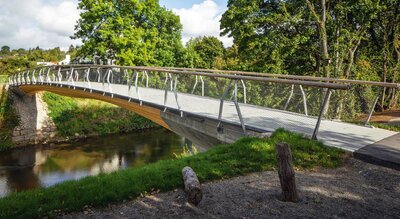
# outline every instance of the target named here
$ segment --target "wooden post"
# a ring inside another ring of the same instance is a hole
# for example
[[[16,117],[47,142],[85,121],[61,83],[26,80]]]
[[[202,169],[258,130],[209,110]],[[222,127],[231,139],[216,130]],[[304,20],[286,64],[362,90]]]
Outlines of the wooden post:
[[[185,187],[185,192],[187,193],[188,197],[188,202],[196,206],[199,204],[202,199],[203,194],[202,193],[201,185],[196,174],[191,167],[185,167],[182,169],[182,173]]]
[[[282,192],[282,197],[283,201],[288,202],[298,202],[298,197],[295,180],[295,173],[293,169],[293,164],[291,151],[289,145],[286,143],[277,143],[276,145],[278,165],[278,171]]]

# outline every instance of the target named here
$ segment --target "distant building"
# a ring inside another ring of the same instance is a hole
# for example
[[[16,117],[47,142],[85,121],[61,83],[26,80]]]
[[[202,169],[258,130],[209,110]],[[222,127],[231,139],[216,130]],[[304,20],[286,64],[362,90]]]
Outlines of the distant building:
[[[38,62],[35,64],[42,66],[50,66],[55,65],[58,63],[52,62]]]
[[[59,65],[66,65],[70,64],[71,61],[70,56],[71,55],[66,55],[66,58],[63,60],[57,63],[58,62],[39,62],[35,63],[38,65],[45,66]]]
[[[71,60],[71,56],[70,55],[66,55],[66,58],[63,60],[57,63],[60,65],[66,65],[70,64]]]

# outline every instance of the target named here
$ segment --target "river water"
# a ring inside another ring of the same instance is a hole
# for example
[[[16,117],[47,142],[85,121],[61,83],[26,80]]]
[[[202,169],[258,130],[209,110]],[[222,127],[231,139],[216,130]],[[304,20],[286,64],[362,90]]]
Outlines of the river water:
[[[185,139],[169,131],[162,129],[158,129],[139,133],[123,134],[104,137],[91,138],[67,144],[59,144],[53,147],[43,146],[32,146],[0,153],[0,197],[4,197],[8,194],[19,191],[43,187],[47,187],[68,180],[76,180],[86,176],[95,175],[102,173],[107,173],[130,167],[137,167],[163,159],[175,158],[175,154],[182,154],[184,145],[191,145]]]

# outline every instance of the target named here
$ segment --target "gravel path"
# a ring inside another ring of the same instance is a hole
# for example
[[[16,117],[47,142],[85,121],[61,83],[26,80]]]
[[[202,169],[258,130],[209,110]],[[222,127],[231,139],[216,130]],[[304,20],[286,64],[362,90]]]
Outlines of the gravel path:
[[[75,213],[63,216],[63,218],[305,218],[400,218],[400,171],[380,167],[362,162],[351,158],[345,167],[337,169],[319,169],[311,172],[296,171],[296,178],[301,200],[298,204],[279,201],[280,188],[277,173],[272,171],[251,174],[230,179],[203,184],[203,199],[197,208],[185,203],[185,193],[181,190],[152,195],[133,201],[129,201],[102,209],[92,209],[88,208],[83,212]]]

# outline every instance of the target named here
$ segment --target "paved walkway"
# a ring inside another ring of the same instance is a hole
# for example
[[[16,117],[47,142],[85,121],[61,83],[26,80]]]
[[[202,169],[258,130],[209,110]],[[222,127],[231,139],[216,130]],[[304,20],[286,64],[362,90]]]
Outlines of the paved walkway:
[[[376,145],[373,147],[368,147],[380,151],[386,150],[386,144],[375,144],[398,134],[397,132],[377,128],[373,128],[341,122],[328,120],[323,120],[319,129],[318,139],[327,145],[344,149],[351,152],[358,151],[363,153],[361,149],[370,145]],[[278,128],[284,128],[288,130],[311,136],[316,124],[317,118],[310,116],[246,104],[240,104],[240,108],[246,125],[263,130],[270,133]],[[192,113],[206,117],[217,118],[218,114],[220,101],[217,99],[182,93],[178,93],[178,101],[183,111]],[[139,90],[141,100],[164,106],[164,90],[140,87]],[[240,124],[233,102],[226,101],[224,105],[223,115],[223,119]],[[134,88],[129,93],[127,85],[121,85],[113,84],[111,92],[137,99],[137,95]],[[167,107],[178,109],[173,92],[168,92]],[[110,92],[108,86],[100,83],[91,83],[92,89],[100,91]],[[390,151],[395,151],[400,153],[400,145],[399,141],[395,141],[390,144]],[[87,84],[82,82],[76,82],[74,86],[87,87]],[[400,163],[398,154],[392,156],[398,160],[396,162]],[[381,152],[379,156],[383,156]]]

